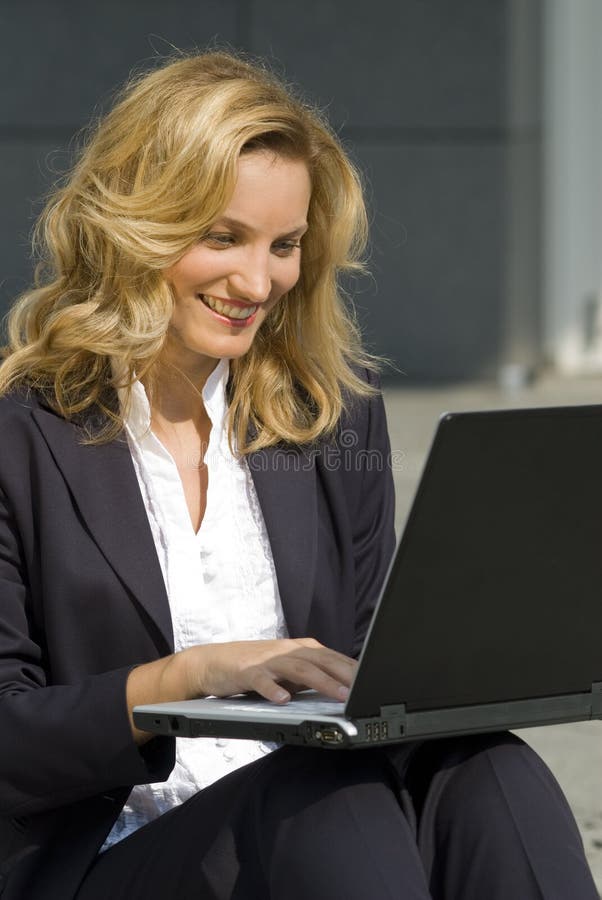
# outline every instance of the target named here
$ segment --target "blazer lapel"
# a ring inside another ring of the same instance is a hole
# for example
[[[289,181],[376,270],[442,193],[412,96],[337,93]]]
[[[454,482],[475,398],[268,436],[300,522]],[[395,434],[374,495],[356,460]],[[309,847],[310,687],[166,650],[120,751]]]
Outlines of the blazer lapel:
[[[73,425],[51,412],[39,408],[33,411],[33,416],[51,451],[55,461],[71,491],[75,502],[93,537],[108,562],[158,627],[170,652],[173,651],[173,635],[168,599],[158,558],[128,446],[125,440],[96,445],[82,445]]]
[[[249,455],[247,459],[262,510],[270,542],[283,609],[291,637],[305,637],[313,589],[317,549],[317,510],[315,461],[312,455],[300,449],[286,449],[271,447]]]
[[[108,562],[158,627],[169,651],[173,651],[173,634],[168,599],[146,512],[126,440],[97,445],[84,445],[79,442],[73,425],[50,411],[39,407],[33,411],[34,420],[41,431],[91,533]],[[317,550],[317,509],[315,461],[311,453],[298,449],[272,447],[250,454],[247,458],[264,518],[273,556],[281,599],[290,635],[297,637],[305,636],[313,591]]]

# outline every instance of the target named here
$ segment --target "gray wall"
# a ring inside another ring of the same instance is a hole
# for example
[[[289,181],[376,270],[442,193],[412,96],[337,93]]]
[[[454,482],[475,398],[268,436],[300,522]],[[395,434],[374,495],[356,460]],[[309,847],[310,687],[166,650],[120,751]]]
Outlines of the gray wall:
[[[228,43],[274,60],[276,67],[328,110],[332,122],[367,177],[372,220],[371,278],[351,285],[371,348],[390,356],[410,380],[489,376],[511,359],[518,339],[522,358],[537,358],[538,252],[538,167],[539,151],[537,73],[533,66],[521,69],[520,60],[536,58],[539,2],[530,0],[531,20],[517,28],[516,0],[292,0],[143,0],[107,0],[102,4],[79,0],[4,0],[0,4],[0,193],[0,301],[5,308],[29,280],[28,235],[42,194],[66,164],[71,137],[102,105],[134,66],[176,48]],[[528,82],[533,103],[519,105],[524,81]],[[517,222],[527,233],[517,241]],[[525,315],[533,327],[522,328]]]

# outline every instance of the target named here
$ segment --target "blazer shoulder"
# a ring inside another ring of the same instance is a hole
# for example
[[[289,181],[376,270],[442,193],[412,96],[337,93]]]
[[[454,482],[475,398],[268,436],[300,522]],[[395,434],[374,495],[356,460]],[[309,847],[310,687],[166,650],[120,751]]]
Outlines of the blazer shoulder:
[[[17,387],[0,396],[0,421],[5,423],[30,420],[32,411],[41,407],[40,399],[34,390],[23,387]]]
[[[370,417],[380,410],[383,403],[382,396],[380,372],[358,366],[353,366],[354,374],[373,389],[374,393],[367,395],[360,395],[347,391],[343,393],[344,408],[339,423],[339,428],[344,429],[356,426],[360,428],[369,421]]]
[[[38,443],[40,436],[40,430],[36,421],[37,414],[41,412],[60,418],[57,413],[53,411],[43,402],[43,398],[34,390],[23,387],[19,387],[0,396],[0,432],[2,436],[2,457],[18,455],[21,451]]]

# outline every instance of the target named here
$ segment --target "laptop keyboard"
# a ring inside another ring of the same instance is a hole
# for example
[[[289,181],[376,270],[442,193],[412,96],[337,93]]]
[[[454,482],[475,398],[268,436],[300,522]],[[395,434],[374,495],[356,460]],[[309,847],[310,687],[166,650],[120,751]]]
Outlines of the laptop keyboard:
[[[345,714],[345,703],[327,698],[321,699],[298,697],[293,699],[283,708],[292,709],[303,708],[303,714],[341,716]]]
[[[286,713],[298,714],[301,710],[304,716],[322,715],[345,716],[345,703],[331,699],[324,695],[309,690],[306,694],[302,692],[293,696],[292,700],[282,706],[260,698],[256,695],[252,696],[238,696],[229,699],[213,698],[206,699],[203,703],[211,702],[219,704],[220,708],[226,710],[230,709],[239,711],[244,708],[247,712],[267,713],[275,717]]]

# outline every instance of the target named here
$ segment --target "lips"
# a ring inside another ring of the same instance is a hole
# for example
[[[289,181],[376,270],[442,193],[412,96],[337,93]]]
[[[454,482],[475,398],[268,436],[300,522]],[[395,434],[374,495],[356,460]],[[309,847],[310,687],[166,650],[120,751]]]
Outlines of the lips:
[[[238,301],[227,301],[220,298],[215,298],[208,295],[198,294],[198,297],[211,315],[220,323],[234,329],[243,329],[251,325],[255,321],[258,310],[258,305],[248,304]]]
[[[257,310],[257,305],[243,304],[239,301],[226,301],[203,294],[199,297],[207,307],[225,317],[236,320],[244,320],[250,318]]]

